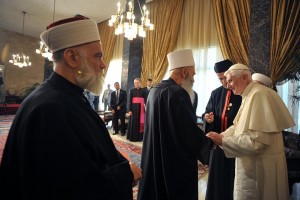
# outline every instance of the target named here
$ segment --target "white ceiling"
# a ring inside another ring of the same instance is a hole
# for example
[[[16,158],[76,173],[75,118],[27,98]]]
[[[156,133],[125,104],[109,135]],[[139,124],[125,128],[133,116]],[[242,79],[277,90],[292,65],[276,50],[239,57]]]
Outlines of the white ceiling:
[[[39,35],[45,30],[46,26],[50,24],[53,20],[54,0],[0,0],[0,27],[12,31],[22,33],[23,19],[23,11],[27,12],[26,13],[25,18],[25,22],[24,35],[27,35],[39,38]],[[125,0],[56,0],[55,7],[55,15],[54,20],[56,21],[65,18],[74,17],[77,13],[93,19],[99,22],[109,19],[112,14],[116,13],[117,9],[117,3],[120,1],[122,6],[124,6],[126,1]],[[153,0],[146,0],[147,3]]]

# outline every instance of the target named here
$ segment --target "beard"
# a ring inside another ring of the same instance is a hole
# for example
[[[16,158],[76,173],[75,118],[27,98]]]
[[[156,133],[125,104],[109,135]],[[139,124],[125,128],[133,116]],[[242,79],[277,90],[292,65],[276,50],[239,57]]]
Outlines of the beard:
[[[99,72],[100,73],[95,73],[92,66],[88,64],[86,57],[81,55],[82,63],[83,63],[81,67],[80,68],[81,73],[76,75],[75,80],[78,86],[91,92],[98,96],[101,94],[104,82],[104,78],[103,73]]]
[[[190,78],[189,74],[183,81],[182,85],[181,85],[188,93],[190,97],[192,105],[194,103],[195,99],[195,94],[193,88],[194,81],[190,79]]]

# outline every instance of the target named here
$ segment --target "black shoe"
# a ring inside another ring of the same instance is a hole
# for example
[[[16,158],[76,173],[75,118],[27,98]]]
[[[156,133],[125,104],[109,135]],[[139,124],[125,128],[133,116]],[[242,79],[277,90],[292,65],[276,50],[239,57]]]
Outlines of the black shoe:
[[[112,134],[115,135],[119,133],[115,132]]]

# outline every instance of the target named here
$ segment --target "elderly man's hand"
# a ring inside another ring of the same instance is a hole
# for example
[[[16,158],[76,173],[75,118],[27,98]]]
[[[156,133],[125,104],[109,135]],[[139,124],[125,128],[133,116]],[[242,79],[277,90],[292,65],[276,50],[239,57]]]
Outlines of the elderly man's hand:
[[[205,119],[208,123],[212,123],[214,120],[214,113],[212,112],[208,113],[206,113],[204,117]]]
[[[205,135],[212,140],[216,145],[222,145],[222,138],[225,137],[221,134],[219,134],[215,132],[210,132],[207,134]]]
[[[133,186],[137,185],[138,181],[142,176],[142,171],[135,163],[131,162],[129,162],[130,167],[132,172],[134,176],[134,179]]]

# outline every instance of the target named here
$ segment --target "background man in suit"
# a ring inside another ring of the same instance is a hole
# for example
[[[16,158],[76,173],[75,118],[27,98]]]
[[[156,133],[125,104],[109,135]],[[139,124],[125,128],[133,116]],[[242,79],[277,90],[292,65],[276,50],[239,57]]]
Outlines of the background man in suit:
[[[102,103],[104,103],[104,111],[108,110],[106,109],[111,110],[110,100],[111,94],[113,91],[114,90],[110,89],[110,84],[108,84],[107,87],[107,89],[105,89],[103,94]]]
[[[146,105],[147,98],[149,93],[153,86],[152,85],[152,79],[148,78],[150,79],[147,79],[146,86],[147,87],[143,88],[145,90],[145,94],[146,100],[145,98],[145,103]]]
[[[127,94],[125,90],[120,89],[120,86],[118,82],[116,82],[115,81],[114,86],[116,90],[112,92],[110,100],[110,103],[113,115],[113,125],[114,131],[113,135],[118,134],[119,130],[119,126],[118,121],[120,118],[121,124],[121,135],[124,136],[126,132],[125,122],[125,118],[127,99]]]
[[[148,78],[150,79],[148,79],[146,85],[147,83],[147,88],[148,92],[151,90],[152,86],[152,79]]]

